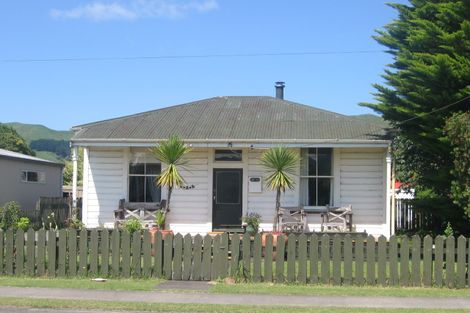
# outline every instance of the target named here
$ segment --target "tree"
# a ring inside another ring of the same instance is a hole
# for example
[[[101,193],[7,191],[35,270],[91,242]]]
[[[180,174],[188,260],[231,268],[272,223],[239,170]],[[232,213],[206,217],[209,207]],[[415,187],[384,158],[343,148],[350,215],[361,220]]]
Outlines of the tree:
[[[445,122],[452,113],[462,110],[470,104],[470,0],[410,0],[410,4],[389,4],[400,13],[398,19],[381,29],[374,38],[388,49],[395,59],[388,67],[383,75],[386,85],[374,84],[377,91],[374,95],[378,103],[363,104],[382,114],[383,118],[397,129],[398,135],[394,141],[395,153],[398,157],[397,169],[402,171],[402,179],[406,178],[416,190],[415,207],[428,210],[440,220],[440,224],[445,225],[445,221],[452,220],[452,225],[461,231],[470,231],[469,221],[461,218],[465,215],[461,206],[453,204],[450,198],[452,177],[451,172],[452,166],[451,145],[444,131]]]
[[[0,148],[24,154],[33,156],[35,155],[34,151],[30,149],[25,139],[18,134],[13,128],[2,124],[0,124]]]
[[[453,115],[447,120],[445,130],[452,146],[453,163],[454,167],[451,172],[453,179],[451,183],[451,197],[455,204],[463,208],[468,217],[470,214],[470,112],[461,113],[461,112]]]
[[[156,183],[159,186],[166,186],[168,190],[166,206],[163,213],[165,214],[169,211],[172,192],[175,187],[181,187],[186,183],[179,171],[179,167],[183,167],[187,162],[184,158],[192,149],[184,143],[177,135],[172,135],[168,140],[161,143],[152,149],[152,152],[156,159],[167,165],[158,177]]]
[[[278,217],[280,206],[281,191],[284,194],[286,189],[294,189],[295,183],[292,176],[295,175],[299,159],[299,155],[283,146],[279,146],[270,149],[263,153],[261,160],[262,165],[267,169],[267,175],[265,179],[266,187],[276,191],[275,210],[275,214],[273,226],[274,231],[278,229]]]

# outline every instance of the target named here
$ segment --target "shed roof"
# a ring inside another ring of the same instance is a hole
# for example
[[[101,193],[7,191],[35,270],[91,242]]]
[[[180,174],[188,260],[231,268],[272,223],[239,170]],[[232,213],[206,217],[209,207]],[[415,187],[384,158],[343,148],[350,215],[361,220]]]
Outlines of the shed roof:
[[[159,140],[166,139],[171,135],[176,134],[185,140],[263,140],[267,141],[282,140],[344,140],[353,141],[384,140],[385,130],[379,126],[356,120],[344,115],[285,100],[266,96],[232,96],[230,97],[216,97],[108,120],[76,126],[72,129],[76,132],[71,141],[77,142],[86,141],[119,141]]]
[[[0,149],[0,157],[6,158],[17,159],[32,162],[37,162],[55,166],[64,166],[63,164],[43,159],[28,155],[22,154],[17,152],[9,151],[11,150]]]

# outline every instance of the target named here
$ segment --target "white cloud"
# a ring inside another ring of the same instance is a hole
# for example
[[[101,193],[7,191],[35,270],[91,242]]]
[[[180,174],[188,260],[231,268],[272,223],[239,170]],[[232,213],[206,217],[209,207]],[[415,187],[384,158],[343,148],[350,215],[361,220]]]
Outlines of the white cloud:
[[[192,13],[202,13],[214,10],[218,8],[217,0],[132,0],[127,4],[115,2],[111,3],[106,2],[96,2],[70,9],[61,10],[55,9],[50,11],[51,16],[58,18],[71,19],[87,19],[95,21],[122,20],[132,20],[140,18],[180,18]]]

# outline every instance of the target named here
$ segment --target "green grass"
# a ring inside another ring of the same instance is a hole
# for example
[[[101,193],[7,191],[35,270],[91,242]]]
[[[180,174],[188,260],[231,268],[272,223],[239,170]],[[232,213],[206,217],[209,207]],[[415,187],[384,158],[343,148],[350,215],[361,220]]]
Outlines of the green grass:
[[[191,304],[157,304],[133,302],[121,302],[117,301],[109,302],[105,302],[85,300],[77,300],[41,299],[30,299],[20,298],[0,297],[0,307],[23,307],[49,309],[61,308],[99,310],[132,311],[167,312],[181,313],[184,312],[196,312],[213,313],[217,312],[236,313],[243,313],[247,312],[256,313],[282,313],[287,312],[312,313],[370,313],[374,312],[387,313],[394,313],[398,312],[403,313],[435,313],[442,312],[442,309],[391,309],[349,308],[313,308],[273,306],[223,305]],[[470,312],[469,310],[451,310],[446,309],[445,312]]]
[[[111,290],[124,290],[145,291],[154,290],[156,285],[160,283],[162,280],[154,279],[109,279],[105,282],[96,282],[91,280],[91,278],[37,278],[15,277],[0,277],[0,286],[27,287],[54,288],[98,289]]]
[[[470,297],[470,289],[427,288],[395,287],[379,287],[365,286],[361,287],[355,286],[329,286],[307,285],[285,284],[257,283],[252,283],[228,284],[219,283],[210,289],[210,292],[219,293],[252,294],[290,295],[311,295],[346,296],[385,296],[408,297]]]

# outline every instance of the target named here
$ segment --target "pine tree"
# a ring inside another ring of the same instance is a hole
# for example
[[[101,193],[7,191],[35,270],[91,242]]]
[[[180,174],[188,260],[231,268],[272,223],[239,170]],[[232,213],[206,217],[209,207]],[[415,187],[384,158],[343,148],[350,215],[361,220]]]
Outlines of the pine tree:
[[[384,73],[385,85],[375,84],[376,91],[375,96],[378,103],[372,104],[363,104],[382,114],[383,118],[391,123],[397,130],[398,135],[394,142],[397,159],[397,166],[401,173],[416,188],[417,194],[416,207],[431,211],[435,217],[439,217],[441,225],[450,220],[455,228],[468,232],[470,227],[463,208],[452,203],[450,198],[453,160],[451,154],[451,145],[444,131],[445,121],[455,112],[469,109],[470,102],[470,0],[410,0],[410,4],[389,4],[400,13],[398,18],[380,30],[374,38],[388,49],[387,51],[393,55],[394,61],[386,68]]]

